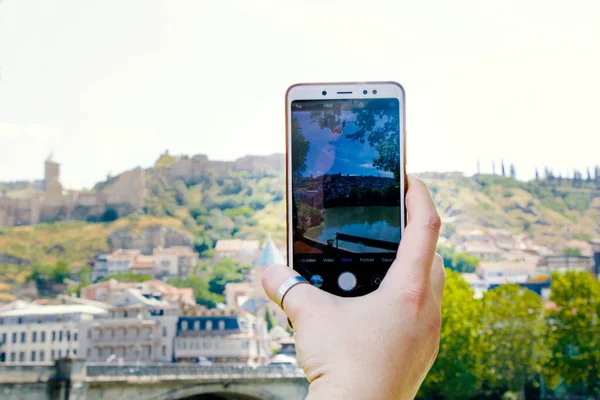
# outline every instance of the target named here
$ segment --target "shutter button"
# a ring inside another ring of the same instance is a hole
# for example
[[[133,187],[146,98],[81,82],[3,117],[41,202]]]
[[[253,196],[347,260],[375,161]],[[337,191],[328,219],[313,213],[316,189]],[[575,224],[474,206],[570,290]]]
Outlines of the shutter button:
[[[354,289],[356,287],[357,283],[357,279],[355,275],[353,273],[349,272],[344,272],[338,276],[338,285],[342,290],[346,291],[350,291]]]

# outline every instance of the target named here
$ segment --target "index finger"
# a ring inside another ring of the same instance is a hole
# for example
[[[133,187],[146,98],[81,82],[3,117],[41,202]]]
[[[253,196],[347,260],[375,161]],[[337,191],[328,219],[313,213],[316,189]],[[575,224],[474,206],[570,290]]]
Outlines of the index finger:
[[[396,259],[390,268],[382,285],[393,287],[403,283],[428,283],[441,225],[441,221],[427,186],[419,179],[413,176],[409,176],[409,184],[406,196],[406,205],[408,222],[401,240]]]

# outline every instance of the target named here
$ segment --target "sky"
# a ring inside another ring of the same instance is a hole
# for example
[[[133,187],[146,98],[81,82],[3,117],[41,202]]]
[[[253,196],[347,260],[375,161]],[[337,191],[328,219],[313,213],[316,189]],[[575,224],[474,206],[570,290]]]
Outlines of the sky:
[[[378,152],[366,142],[362,144],[358,141],[347,138],[358,130],[353,121],[355,116],[349,111],[341,111],[340,120],[346,122],[340,132],[334,132],[328,128],[320,128],[317,122],[311,120],[310,111],[293,111],[293,117],[297,118],[301,131],[301,135],[309,144],[309,150],[306,156],[306,169],[302,176],[320,176],[324,174],[334,174],[370,176],[377,176],[393,178],[393,173],[381,170],[374,166],[373,162],[378,156]]]
[[[206,154],[213,160],[231,160],[249,154],[284,153],[284,96],[287,86],[299,82],[396,80],[407,90],[407,159],[409,172],[458,170],[473,174],[479,158],[483,172],[491,171],[492,159],[516,164],[518,178],[529,179],[538,165],[565,172],[600,163],[600,23],[600,3],[596,0],[565,1],[547,0],[364,1],[341,0],[189,1],[123,0],[85,1],[3,0],[0,4],[0,181],[40,179],[43,175],[43,161],[51,151],[60,163],[63,184],[71,188],[89,187],[106,176],[139,166],[148,167],[167,149],[173,154]]]

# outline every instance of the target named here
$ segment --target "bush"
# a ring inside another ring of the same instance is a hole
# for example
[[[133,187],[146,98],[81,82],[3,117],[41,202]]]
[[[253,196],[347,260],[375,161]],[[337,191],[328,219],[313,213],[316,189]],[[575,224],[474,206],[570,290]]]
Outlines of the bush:
[[[104,212],[99,219],[101,223],[102,222],[112,222],[118,219],[119,215],[117,211],[113,208],[112,207],[108,207]]]

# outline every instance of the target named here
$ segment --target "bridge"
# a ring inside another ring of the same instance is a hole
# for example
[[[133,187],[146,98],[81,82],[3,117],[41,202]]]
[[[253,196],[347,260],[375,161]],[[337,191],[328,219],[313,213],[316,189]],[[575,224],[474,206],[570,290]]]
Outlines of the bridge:
[[[304,399],[308,391],[308,383],[300,368],[289,366],[203,366],[191,364],[145,364],[127,365],[105,364],[88,364],[81,360],[63,359],[53,363],[0,363],[0,395],[3,400],[97,400],[104,399],[198,400],[287,400]]]

